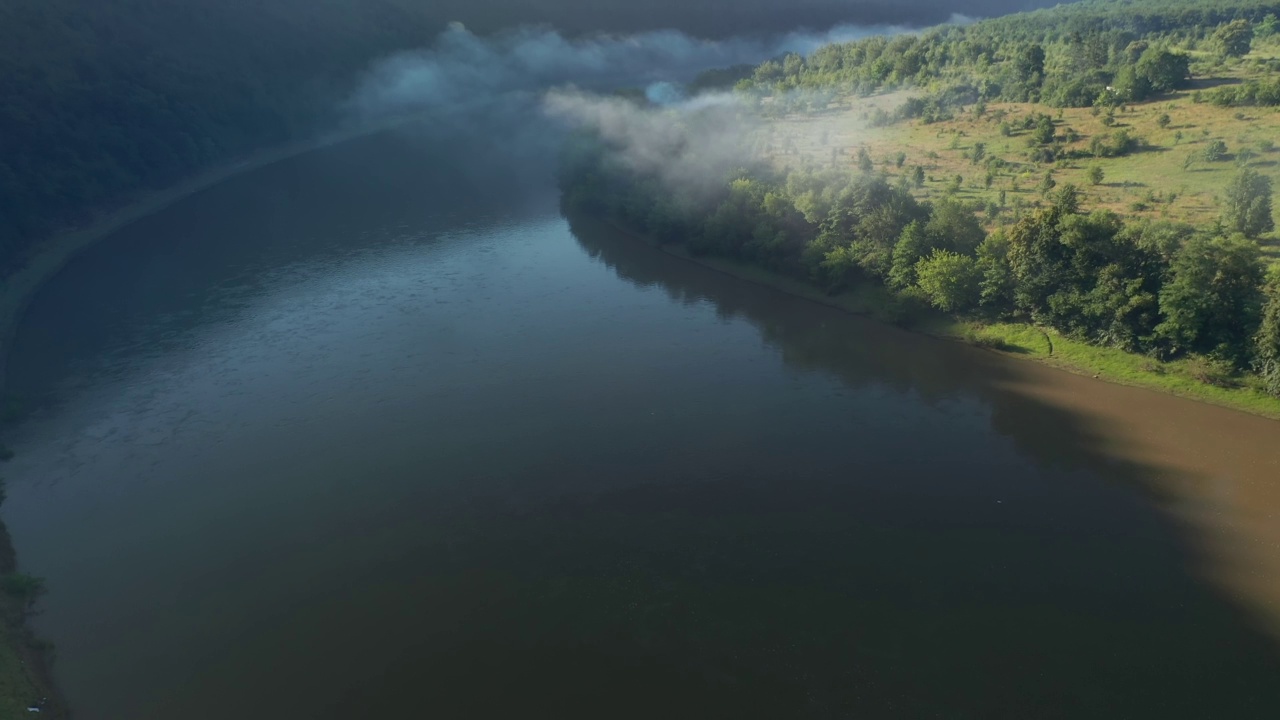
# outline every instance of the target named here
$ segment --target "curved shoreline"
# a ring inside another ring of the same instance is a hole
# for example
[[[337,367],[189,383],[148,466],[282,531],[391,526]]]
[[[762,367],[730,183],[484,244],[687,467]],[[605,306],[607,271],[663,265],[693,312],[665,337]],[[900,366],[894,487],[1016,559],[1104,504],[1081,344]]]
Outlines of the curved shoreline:
[[[260,151],[208,170],[172,186],[153,192],[99,216],[82,226],[56,233],[41,242],[19,269],[0,278],[0,393],[7,387],[7,364],[9,349],[21,317],[37,292],[82,252],[132,224],[164,210],[184,199],[238,176],[315,150],[379,132],[401,124],[402,120],[381,125],[337,132]]]

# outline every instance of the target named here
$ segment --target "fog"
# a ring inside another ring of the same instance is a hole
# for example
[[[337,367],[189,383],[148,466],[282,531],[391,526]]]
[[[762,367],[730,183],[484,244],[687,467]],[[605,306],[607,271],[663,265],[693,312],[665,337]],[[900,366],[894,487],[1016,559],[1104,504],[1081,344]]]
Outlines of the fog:
[[[347,118],[358,125],[400,125],[423,141],[465,158],[463,172],[484,182],[546,184],[565,130],[584,126],[599,130],[635,169],[678,184],[683,192],[699,192],[723,177],[724,171],[747,160],[748,131],[755,125],[748,111],[729,93],[685,98],[682,85],[707,69],[757,63],[786,52],[809,53],[823,45],[878,34],[908,32],[910,27],[840,25],[818,33],[794,31],[768,39],[740,37],[715,40],[697,38],[675,30],[573,37],[547,27],[521,27],[483,37],[460,23],[452,24],[425,48],[384,58],[372,66],[345,107]],[[643,90],[651,102],[648,106],[616,97],[619,88]],[[954,15],[950,22],[969,22],[969,17]]]

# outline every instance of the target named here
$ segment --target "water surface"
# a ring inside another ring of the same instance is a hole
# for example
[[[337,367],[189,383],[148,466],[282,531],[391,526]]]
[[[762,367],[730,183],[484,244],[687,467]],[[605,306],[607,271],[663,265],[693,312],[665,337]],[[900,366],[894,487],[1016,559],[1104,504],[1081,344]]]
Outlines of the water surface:
[[[15,431],[5,514],[25,569],[49,579],[38,630],[58,645],[57,672],[78,718],[625,717],[1280,718],[1280,653],[1270,631],[1280,613],[1279,424],[1151,393],[1107,385],[881,326],[711,272],[558,212],[550,184],[468,171],[467,159],[385,136],[336,147],[241,177],[141,222],[83,256],[39,295],[19,331],[9,376],[34,411]]]

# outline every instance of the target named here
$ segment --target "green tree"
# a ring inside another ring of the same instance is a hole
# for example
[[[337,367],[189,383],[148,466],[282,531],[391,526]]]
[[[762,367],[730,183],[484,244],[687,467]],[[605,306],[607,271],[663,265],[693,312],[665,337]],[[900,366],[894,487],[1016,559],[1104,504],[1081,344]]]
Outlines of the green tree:
[[[1209,162],[1217,162],[1224,161],[1228,155],[1228,147],[1224,141],[1220,139],[1215,139],[1208,142],[1202,150],[1200,154],[1202,159]]]
[[[1170,126],[1171,122],[1171,116],[1167,113],[1162,113],[1157,119],[1158,126],[1162,129],[1166,129]]]
[[[1005,233],[1000,229],[987,236],[978,248],[976,256],[977,267],[981,275],[979,301],[982,306],[1001,312],[1008,312],[1013,306],[1014,279],[1008,258],[1009,243]]]
[[[1164,319],[1156,331],[1175,353],[1192,352],[1215,356],[1243,368],[1249,356],[1260,319],[1264,270],[1258,244],[1239,234],[1228,237],[1193,236],[1174,257],[1170,270],[1172,277],[1159,294],[1160,312]]]
[[[933,249],[928,233],[926,233],[924,224],[919,221],[913,221],[904,228],[893,250],[892,264],[889,276],[889,285],[899,289],[907,289],[916,283],[916,264]]]
[[[948,312],[961,312],[976,306],[980,296],[980,285],[982,277],[974,258],[938,248],[930,256],[919,261],[916,266],[917,285],[935,307]]]
[[[916,188],[923,188],[925,183],[926,175],[924,168],[917,164],[912,171],[912,181]]]
[[[1249,53],[1254,36],[1253,27],[1247,20],[1240,19],[1226,23],[1219,27],[1212,37],[1213,42],[1222,55],[1228,57],[1242,57]]]
[[[1052,171],[1048,171],[1043,177],[1038,187],[1039,191],[1043,194],[1047,194],[1057,186],[1056,180],[1053,177]]]
[[[1149,90],[1153,92],[1167,92],[1185,87],[1190,76],[1190,58],[1183,54],[1156,48],[1149,48],[1142,55],[1134,66],[1136,74],[1146,83]]]
[[[874,168],[874,164],[869,152],[865,146],[859,149],[857,157],[858,166],[860,171],[864,173],[868,173],[872,172]]]
[[[1093,185],[1099,185],[1103,183],[1105,177],[1105,173],[1101,165],[1091,165],[1086,172],[1086,179]]]
[[[986,156],[986,145],[982,142],[975,142],[971,152],[971,158],[974,165],[980,164]]]
[[[1269,12],[1258,25],[1255,33],[1257,37],[1271,37],[1280,32],[1280,22],[1275,14]]]
[[[927,233],[931,241],[930,246],[947,249],[964,254],[971,254],[985,237],[985,232],[973,211],[962,202],[953,198],[942,198],[933,207],[925,227]]]
[[[1031,137],[1034,142],[1041,145],[1047,144],[1053,141],[1056,131],[1052,119],[1047,115],[1041,115],[1037,121],[1032,131]]]
[[[1275,229],[1272,204],[1273,189],[1271,178],[1250,168],[1244,168],[1238,172],[1226,187],[1222,220],[1225,227],[1232,232],[1237,232],[1249,237],[1255,237]]]
[[[1273,395],[1280,396],[1280,272],[1273,272],[1264,292],[1266,298],[1258,333],[1254,337],[1255,351],[1254,369],[1262,377],[1266,391]]]
[[[1022,47],[1015,58],[1015,70],[1020,81],[1034,84],[1044,75],[1046,56],[1043,46],[1037,43],[1032,43]]]

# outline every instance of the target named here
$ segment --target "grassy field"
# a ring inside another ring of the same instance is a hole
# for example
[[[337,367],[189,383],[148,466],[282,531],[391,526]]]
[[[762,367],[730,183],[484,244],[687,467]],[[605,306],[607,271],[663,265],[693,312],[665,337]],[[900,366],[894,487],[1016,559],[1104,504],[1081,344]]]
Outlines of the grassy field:
[[[1071,182],[1082,190],[1085,209],[1107,208],[1127,217],[1142,217],[1208,225],[1220,217],[1220,193],[1239,167],[1247,166],[1271,177],[1280,189],[1280,109],[1261,107],[1224,108],[1196,100],[1212,88],[1240,83],[1268,72],[1265,63],[1280,52],[1280,46],[1267,45],[1227,67],[1203,55],[1193,64],[1193,87],[1141,103],[1117,108],[1112,115],[1089,108],[1058,108],[1026,103],[988,104],[980,116],[974,107],[965,107],[951,120],[926,125],[916,119],[874,129],[868,121],[878,108],[890,112],[916,91],[901,91],[868,98],[848,98],[823,114],[788,117],[769,126],[759,143],[779,165],[832,162],[853,169],[859,149],[866,148],[878,169],[895,179],[921,165],[928,179],[915,193],[924,200],[949,194],[985,207],[994,204],[998,209],[996,216],[981,215],[989,228],[1010,222],[1021,208],[1033,208],[1044,201],[1039,185],[1049,172],[1058,186]],[[1019,120],[1037,112],[1050,116],[1068,154],[1084,155],[1043,164],[1029,159],[1029,130],[1016,129],[1006,136],[1001,125],[1017,126]],[[1095,137],[1110,137],[1123,130],[1143,143],[1139,150],[1123,157],[1094,157],[1089,151]],[[1221,161],[1190,160],[1216,139],[1227,144],[1227,156]],[[1260,240],[1263,252],[1273,262],[1280,262],[1280,238],[1275,233]],[[993,166],[973,160],[974,149],[981,143],[987,158],[998,158]],[[1102,181],[1094,185],[1088,173],[1093,166],[1102,170]]]

